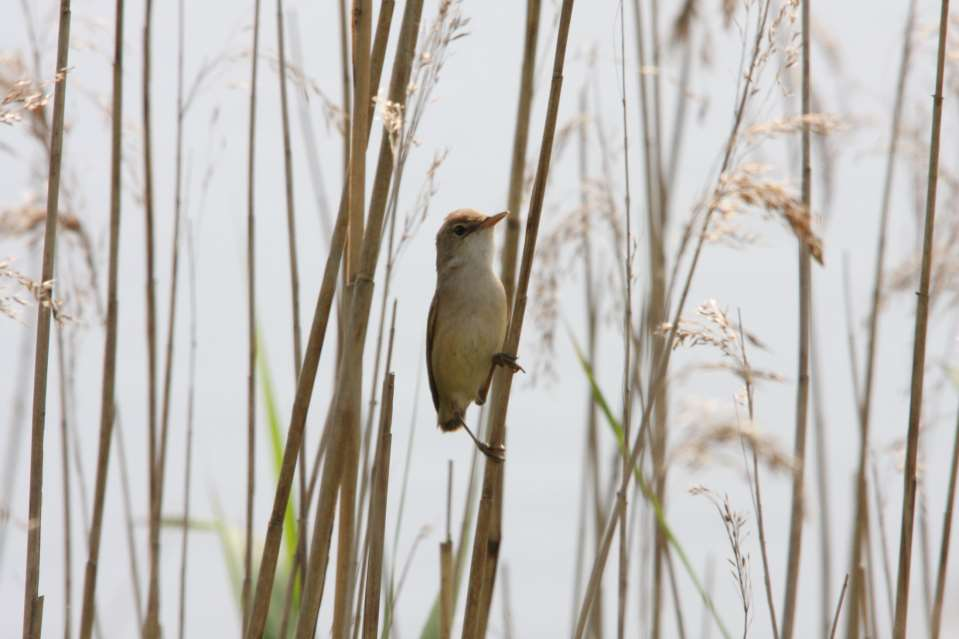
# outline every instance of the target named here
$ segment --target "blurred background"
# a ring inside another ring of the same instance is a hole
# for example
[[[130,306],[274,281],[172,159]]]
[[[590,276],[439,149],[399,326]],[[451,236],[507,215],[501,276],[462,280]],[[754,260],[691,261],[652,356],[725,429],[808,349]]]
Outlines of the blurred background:
[[[490,620],[489,636],[554,637],[569,635],[594,548],[586,454],[589,379],[575,354],[586,342],[588,311],[596,316],[595,382],[618,416],[623,401],[624,200],[629,183],[634,329],[639,335],[649,286],[647,207],[639,80],[657,78],[665,155],[673,161],[665,261],[672,270],[686,229],[714,188],[755,31],[758,2],[644,2],[645,29],[656,29],[658,61],[638,62],[633,3],[603,2],[578,2],[573,12],[557,135],[519,358],[528,373],[515,376],[509,410],[500,577]],[[893,178],[870,441],[871,560],[877,637],[889,636],[898,544],[919,247],[922,234],[939,3],[919,0],[909,28],[910,2],[844,1],[812,4],[812,111],[824,115],[813,145],[812,224],[823,245],[823,265],[813,264],[814,363],[796,636],[823,636],[848,570],[860,441],[854,380],[862,377],[881,202],[904,33],[912,43]],[[241,631],[234,567],[244,528],[246,471],[246,166],[253,3],[187,3],[184,19],[183,226],[162,543],[161,618],[167,638],[176,632],[189,392],[195,389],[189,555],[185,618],[187,636],[234,636]],[[397,243],[389,298],[397,300],[392,456],[385,561],[404,577],[394,605],[393,636],[420,637],[440,587],[437,545],[445,537],[447,463],[453,461],[452,520],[456,539],[465,510],[474,450],[466,434],[437,431],[424,371],[425,325],[434,283],[434,236],[447,212],[464,206],[494,213],[506,207],[526,15],[526,2],[442,2],[464,20],[447,46],[409,151],[397,202]],[[64,627],[64,539],[72,539],[73,625],[77,624],[98,437],[108,236],[113,2],[93,0],[73,5],[60,211],[74,220],[61,225],[55,285],[65,319],[53,332],[46,422],[41,577],[45,637]],[[746,422],[742,380],[715,364],[729,361],[713,345],[680,345],[670,367],[666,518],[690,564],[673,563],[686,636],[719,636],[690,573],[704,585],[731,635],[770,636],[758,534],[739,438],[720,438],[717,427]],[[771,460],[759,465],[774,602],[781,613],[788,547],[798,334],[796,234],[775,214],[740,207],[717,223],[693,279],[683,317],[710,326],[695,308],[710,301],[757,340],[746,345],[751,366],[764,374],[755,388],[755,424]],[[113,439],[97,597],[102,637],[130,637],[138,632],[118,447],[125,453],[135,559],[145,597],[148,504],[141,73],[143,3],[127,3],[117,382],[119,436]],[[257,324],[260,342],[254,535],[263,541],[276,479],[270,425],[287,426],[295,388],[275,3],[261,6],[255,178]],[[302,323],[307,331],[322,276],[343,175],[341,62],[338,2],[285,2],[293,171]],[[947,59],[937,234],[920,453],[919,503],[909,635],[926,637],[956,420],[956,264],[952,241],[959,230],[955,45],[951,38]],[[18,294],[14,318],[0,317],[0,626],[3,637],[19,633],[27,538],[30,406],[36,314],[31,298],[10,278],[0,281],[0,296]],[[747,107],[735,165],[762,164],[762,180],[799,192],[799,114],[798,9],[774,1],[771,16],[782,16]],[[24,108],[23,119],[0,125],[0,262],[38,280],[48,156]],[[175,188],[177,2],[154,6],[152,91],[158,336],[166,338]],[[0,73],[6,93],[17,80],[31,79],[51,94],[56,46],[57,2],[7,2],[0,25]],[[630,493],[632,544],[626,636],[651,637],[649,559],[654,519],[642,494]],[[539,152],[560,2],[542,2],[522,219]],[[693,486],[704,486],[742,515],[752,601],[745,621],[723,521]],[[307,428],[308,459],[316,450],[336,379],[329,338],[316,382]],[[602,494],[617,471],[615,432],[598,417]],[[604,636],[616,636],[616,546],[604,574]],[[386,255],[383,251],[367,341],[364,412],[368,401]],[[71,522],[65,525],[61,419],[67,417]],[[587,299],[580,237],[588,232],[592,246],[591,296]],[[384,118],[377,108],[367,162],[370,182]],[[380,91],[384,96],[403,4],[398,2]],[[661,636],[680,636],[670,593]],[[328,633],[333,602],[331,586],[317,624],[320,637]],[[959,629],[959,611],[945,606],[943,637]],[[956,559],[945,582],[947,603],[959,593]],[[436,18],[440,3],[429,0],[424,10],[424,34]],[[195,381],[190,382],[191,317],[195,317]],[[685,33],[675,26],[690,5],[694,8]],[[688,270],[689,251],[679,262],[680,283]],[[266,397],[275,399],[276,421],[268,415]],[[633,434],[642,410],[634,396]],[[479,425],[480,410],[473,407],[466,421]]]

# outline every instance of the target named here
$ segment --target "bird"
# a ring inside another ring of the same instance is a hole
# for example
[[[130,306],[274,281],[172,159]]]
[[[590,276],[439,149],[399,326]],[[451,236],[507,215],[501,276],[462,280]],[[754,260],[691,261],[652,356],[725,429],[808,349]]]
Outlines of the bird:
[[[464,428],[482,454],[495,461],[505,460],[505,447],[493,447],[477,438],[464,421],[465,412],[472,402],[481,405],[486,401],[495,366],[504,366],[514,373],[522,370],[514,356],[503,352],[508,320],[507,298],[502,282],[493,269],[494,226],[510,214],[506,211],[489,216],[472,209],[457,209],[447,216],[436,236],[436,287],[427,319],[426,354],[429,384],[439,428],[445,433]]]

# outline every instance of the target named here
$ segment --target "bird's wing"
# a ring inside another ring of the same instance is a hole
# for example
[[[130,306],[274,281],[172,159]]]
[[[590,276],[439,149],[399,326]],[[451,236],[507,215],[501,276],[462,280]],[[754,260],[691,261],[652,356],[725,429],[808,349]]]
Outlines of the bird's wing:
[[[438,294],[434,294],[429,311],[427,326],[426,345],[426,360],[429,385],[435,410],[439,410],[439,399],[432,364],[432,353],[437,313],[438,299]]]

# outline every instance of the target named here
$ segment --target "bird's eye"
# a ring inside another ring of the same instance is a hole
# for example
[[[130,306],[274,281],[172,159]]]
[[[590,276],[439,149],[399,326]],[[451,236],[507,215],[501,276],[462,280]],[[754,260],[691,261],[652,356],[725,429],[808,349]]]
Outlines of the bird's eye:
[[[456,235],[461,237],[465,235],[466,231],[466,228],[462,225],[458,225],[453,228],[453,231]]]

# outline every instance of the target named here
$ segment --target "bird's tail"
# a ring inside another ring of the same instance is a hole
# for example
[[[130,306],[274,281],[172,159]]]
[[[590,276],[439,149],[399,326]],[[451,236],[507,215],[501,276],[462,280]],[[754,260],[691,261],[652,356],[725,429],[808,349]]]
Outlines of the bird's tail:
[[[457,411],[445,403],[441,403],[437,415],[438,425],[443,432],[451,432],[457,430],[461,427],[466,426],[461,413]]]

